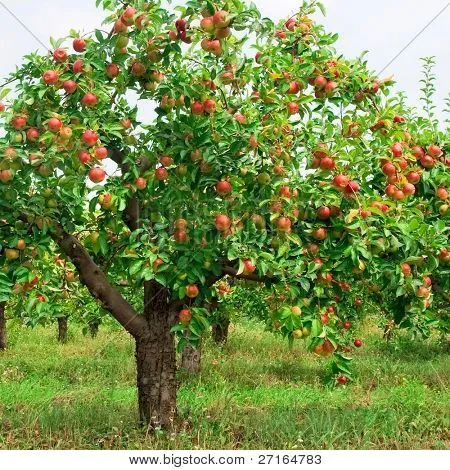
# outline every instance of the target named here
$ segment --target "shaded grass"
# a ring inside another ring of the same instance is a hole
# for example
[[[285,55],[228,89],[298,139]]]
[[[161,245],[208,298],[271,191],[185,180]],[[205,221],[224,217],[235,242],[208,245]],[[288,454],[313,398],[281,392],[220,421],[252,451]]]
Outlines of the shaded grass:
[[[149,437],[136,425],[137,421],[133,341],[124,333],[105,329],[94,340],[73,330],[69,344],[59,345],[52,330],[41,328],[31,330],[16,326],[11,330],[11,349],[0,355],[0,448],[31,449],[59,449],[78,448],[101,449],[194,449],[199,448],[218,449],[398,449],[449,448],[450,361],[441,344],[430,342],[412,342],[405,336],[386,346],[377,331],[367,329],[364,347],[356,353],[355,366],[357,377],[351,386],[333,389],[323,386],[325,370],[322,362],[305,351],[299,341],[290,352],[283,340],[265,332],[256,324],[239,324],[231,333],[229,344],[221,349],[207,340],[204,349],[202,375],[193,378],[180,375],[178,432],[171,434],[159,433]]]

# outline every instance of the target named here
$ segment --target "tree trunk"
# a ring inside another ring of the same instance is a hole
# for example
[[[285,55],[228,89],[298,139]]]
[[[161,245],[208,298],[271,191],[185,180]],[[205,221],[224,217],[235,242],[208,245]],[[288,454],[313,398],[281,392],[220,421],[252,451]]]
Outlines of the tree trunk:
[[[169,304],[170,292],[156,282],[148,281],[145,285],[145,302],[144,315],[148,324],[148,331],[143,335],[136,336],[137,385],[138,392],[139,411],[141,422],[152,429],[159,428],[168,428],[172,426],[176,410],[176,395],[177,391],[176,370],[176,353],[174,336],[170,329],[176,324],[177,311]]]
[[[61,343],[66,343],[67,341],[67,324],[68,320],[66,316],[62,316],[64,317],[58,317],[57,321],[58,323],[58,341]]]
[[[88,325],[91,337],[94,338],[97,336],[99,329],[99,321],[93,321],[88,323]]]
[[[197,348],[195,348],[189,344],[185,346],[182,352],[182,368],[191,374],[199,374],[201,369],[201,343],[200,341]]]
[[[212,326],[212,337],[214,341],[218,344],[223,345],[227,343],[228,337],[228,332],[230,323],[230,319],[224,319],[219,323],[217,323]]]
[[[0,302],[0,351],[6,349],[7,345],[7,332],[6,327],[5,308],[5,304],[4,302]]]

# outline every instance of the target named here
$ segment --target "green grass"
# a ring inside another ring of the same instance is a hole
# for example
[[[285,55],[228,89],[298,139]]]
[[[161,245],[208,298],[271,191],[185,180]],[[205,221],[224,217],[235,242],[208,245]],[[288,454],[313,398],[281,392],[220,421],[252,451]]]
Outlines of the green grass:
[[[449,449],[450,361],[441,344],[434,342],[413,342],[404,336],[387,345],[381,340],[379,331],[367,328],[364,348],[356,352],[355,365],[357,377],[351,386],[333,389],[323,386],[325,369],[321,361],[309,354],[298,343],[291,352],[283,340],[263,331],[259,325],[245,324],[233,328],[228,345],[222,350],[207,340],[204,349],[202,374],[196,378],[180,377],[178,429],[176,433],[149,436],[136,425],[137,421],[133,343],[127,335],[117,331],[102,329],[97,339],[82,336],[73,324],[69,344],[61,345],[56,342],[54,330],[41,328],[33,330],[15,326],[10,333],[10,350],[0,354],[0,449],[242,449]]]

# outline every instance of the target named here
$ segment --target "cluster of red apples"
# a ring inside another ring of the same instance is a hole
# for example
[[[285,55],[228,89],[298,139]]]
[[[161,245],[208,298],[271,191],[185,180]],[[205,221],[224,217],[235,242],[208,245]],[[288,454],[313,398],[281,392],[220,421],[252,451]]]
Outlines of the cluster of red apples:
[[[382,172],[387,176],[388,186],[384,189],[387,196],[396,200],[402,200],[415,194],[416,190],[416,185],[420,182],[423,169],[431,169],[436,163],[436,159],[442,155],[442,151],[440,147],[434,144],[429,146],[426,151],[421,146],[415,145],[411,147],[405,142],[396,142],[391,147],[391,157],[380,160]]]

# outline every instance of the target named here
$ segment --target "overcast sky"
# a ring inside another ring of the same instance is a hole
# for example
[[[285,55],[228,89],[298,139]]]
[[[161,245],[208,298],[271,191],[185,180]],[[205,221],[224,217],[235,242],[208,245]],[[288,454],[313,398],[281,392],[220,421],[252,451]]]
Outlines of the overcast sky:
[[[382,77],[393,74],[398,82],[397,88],[406,92],[412,104],[418,104],[418,95],[420,75],[420,56],[435,55],[437,62],[436,73],[438,78],[437,89],[437,104],[442,104],[450,89],[450,44],[448,33],[450,22],[450,8],[448,0],[376,0],[323,0],[327,10],[327,16],[318,18],[330,31],[339,33],[338,51],[349,57],[357,57],[364,49],[369,51],[367,58],[372,69],[379,71],[430,21],[447,5],[447,8],[420,36],[381,75]],[[2,21],[2,32],[0,36],[0,78],[13,71],[21,56],[32,50],[43,49],[35,39],[8,13],[2,8],[2,3],[13,11],[43,43],[48,44],[49,36],[58,37],[66,36],[71,28],[88,32],[100,26],[104,13],[95,8],[95,0],[0,0],[0,17]],[[300,0],[253,0],[266,16],[276,19],[288,17],[296,11],[301,2]]]

